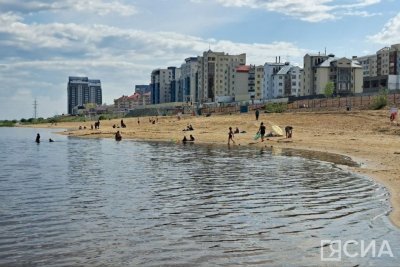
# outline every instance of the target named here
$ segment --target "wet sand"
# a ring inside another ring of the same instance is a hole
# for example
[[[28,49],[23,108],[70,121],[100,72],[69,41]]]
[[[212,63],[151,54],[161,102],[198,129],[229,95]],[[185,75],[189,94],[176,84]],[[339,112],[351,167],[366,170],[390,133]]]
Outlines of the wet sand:
[[[61,128],[70,129],[62,134],[73,136],[92,138],[114,138],[114,134],[118,129],[122,134],[123,139],[149,140],[175,142],[180,143],[184,135],[188,138],[191,133],[196,139],[195,144],[202,144],[227,145],[229,127],[236,128],[247,133],[236,134],[234,138],[236,143],[230,146],[247,146],[272,148],[277,151],[288,149],[293,154],[307,156],[307,154],[312,158],[322,158],[321,154],[314,154],[318,152],[329,152],[328,156],[321,159],[348,165],[349,170],[372,177],[387,187],[391,194],[391,202],[393,209],[390,215],[390,219],[396,226],[400,227],[400,126],[389,123],[389,110],[379,111],[321,112],[291,112],[279,114],[270,114],[260,113],[259,122],[255,120],[254,113],[240,114],[211,115],[210,117],[201,116],[197,117],[187,116],[179,120],[175,117],[158,117],[158,121],[155,125],[149,122],[149,117],[140,118],[140,124],[137,123],[138,118],[125,118],[124,122],[128,128],[113,129],[112,124],[120,125],[120,119],[101,121],[100,130],[91,130],[89,126],[95,122],[75,123],[58,123],[57,126],[46,124],[39,127]],[[267,126],[267,133],[271,130],[271,123],[278,125],[283,128],[287,125],[293,126],[293,139],[282,137],[270,137],[264,142],[253,139],[261,121]],[[189,124],[193,125],[194,131],[182,131]],[[347,164],[349,158],[359,164]],[[79,126],[87,126],[86,130],[78,130]],[[344,161],[337,162],[341,157]]]

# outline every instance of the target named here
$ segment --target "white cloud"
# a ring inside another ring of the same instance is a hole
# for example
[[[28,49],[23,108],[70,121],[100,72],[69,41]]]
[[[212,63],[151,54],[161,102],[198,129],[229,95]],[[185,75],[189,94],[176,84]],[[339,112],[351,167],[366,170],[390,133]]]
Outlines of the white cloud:
[[[211,46],[212,50],[226,52],[230,54],[246,53],[248,64],[263,64],[267,61],[273,61],[276,56],[288,57],[299,64],[306,51],[289,42],[273,42],[268,44],[256,43],[233,42],[229,40],[208,39],[172,32],[154,32],[131,29],[125,29],[104,25],[80,25],[72,23],[29,24],[21,17],[12,13],[0,14],[0,34],[6,34],[7,38],[0,40],[0,82],[0,107],[19,90],[24,90],[28,87],[31,94],[25,96],[19,107],[28,105],[30,110],[33,97],[40,99],[49,98],[49,102],[54,101],[60,105],[46,107],[42,105],[41,116],[47,117],[57,114],[65,113],[66,105],[60,103],[59,98],[66,98],[66,87],[68,76],[81,75],[101,79],[103,87],[103,102],[112,103],[114,99],[123,94],[132,94],[134,84],[149,84],[151,71],[156,68],[164,68],[170,66],[180,66],[187,57],[200,55]],[[8,113],[10,118],[26,117],[25,113],[20,113],[16,110]],[[15,90],[6,90],[11,87]]]
[[[300,0],[215,0],[219,3],[228,7],[245,7],[259,9],[264,9],[268,11],[280,13],[306,21],[311,22],[317,22],[327,20],[333,20],[339,18],[344,15],[351,16],[361,16],[365,17],[369,13],[366,11],[358,12],[354,10],[366,7],[379,3],[382,0],[364,0],[352,1],[355,3],[349,4],[335,4],[336,0],[306,0],[308,1]]]
[[[382,30],[378,33],[374,35],[368,36],[367,39],[375,43],[386,45],[398,43],[400,43],[400,13],[398,13],[395,17],[389,20],[384,26]]]
[[[59,11],[72,10],[76,11],[81,12],[91,13],[99,15],[106,15],[110,13],[114,13],[119,14],[123,16],[128,16],[137,13],[136,8],[132,5],[124,4],[118,1],[90,0],[66,0],[56,1],[34,0],[17,1],[13,0],[0,0],[0,10],[27,13],[45,11]]]
[[[51,23],[53,24],[25,24],[20,17],[9,13],[0,16],[0,32],[6,33],[10,35],[7,42],[9,45],[34,52],[39,48],[54,49],[55,53],[51,55],[51,50],[46,50],[50,57],[65,51],[76,51],[80,53],[76,56],[79,60],[96,59],[96,62],[109,61],[113,62],[118,61],[125,62],[129,59],[133,62],[174,62],[178,59],[181,63],[185,56],[199,55],[211,45],[214,50],[220,50],[232,53],[241,53],[246,52],[250,55],[254,54],[254,61],[266,60],[273,57],[277,54],[289,54],[293,56],[299,56],[303,51],[297,48],[293,44],[285,42],[278,42],[270,44],[260,44],[236,43],[225,40],[202,39],[198,37],[172,32],[151,32],[139,30],[125,29],[103,25],[86,25]]]

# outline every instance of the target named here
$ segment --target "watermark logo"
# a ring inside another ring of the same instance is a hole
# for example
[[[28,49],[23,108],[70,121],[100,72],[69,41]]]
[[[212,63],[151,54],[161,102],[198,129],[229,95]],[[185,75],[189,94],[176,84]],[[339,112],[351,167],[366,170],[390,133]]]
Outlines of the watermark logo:
[[[386,257],[394,257],[392,250],[388,241],[384,240],[381,242],[377,242],[374,240],[368,242],[364,240],[348,240],[343,242],[342,240],[321,240],[320,249],[321,261],[341,261],[345,257],[351,258],[364,257],[371,257],[375,258]]]

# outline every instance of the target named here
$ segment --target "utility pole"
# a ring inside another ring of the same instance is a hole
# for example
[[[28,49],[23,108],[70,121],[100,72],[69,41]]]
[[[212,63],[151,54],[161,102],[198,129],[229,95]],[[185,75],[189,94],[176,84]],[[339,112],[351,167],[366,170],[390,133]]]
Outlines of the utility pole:
[[[38,104],[36,98],[35,98],[33,106],[34,108],[34,119],[38,118],[37,117],[37,108]]]

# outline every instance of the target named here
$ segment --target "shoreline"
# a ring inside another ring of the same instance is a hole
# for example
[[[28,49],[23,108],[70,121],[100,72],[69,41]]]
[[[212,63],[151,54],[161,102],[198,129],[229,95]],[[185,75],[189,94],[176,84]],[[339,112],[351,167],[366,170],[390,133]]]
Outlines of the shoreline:
[[[180,121],[175,117],[158,117],[156,124],[149,123],[149,117],[140,118],[140,124],[137,123],[138,118],[123,118],[127,128],[112,128],[113,124],[119,125],[120,120],[101,121],[100,130],[91,130],[89,126],[95,122],[58,123],[58,126],[47,124],[41,125],[17,126],[21,127],[50,128],[69,129],[63,132],[57,132],[65,135],[86,138],[114,138],[114,134],[118,129],[122,134],[123,139],[131,139],[143,141],[150,141],[181,142],[184,135],[194,134],[198,145],[222,145],[227,146],[227,139],[228,127],[238,128],[247,132],[235,135],[236,144],[230,146],[240,146],[262,148],[292,149],[306,151],[306,153],[322,153],[335,154],[340,157],[346,157],[359,164],[346,167],[352,172],[367,176],[380,183],[387,188],[390,195],[391,212],[388,216],[393,225],[400,228],[400,127],[389,123],[387,109],[379,111],[322,112],[298,112],[271,114],[260,113],[260,119],[256,121],[253,113],[237,114],[213,115],[209,117],[183,117]],[[283,128],[287,125],[293,126],[293,139],[282,137],[268,137],[264,144],[258,140],[254,142],[253,137],[261,120],[267,125],[267,132],[269,132],[271,123],[278,125]],[[182,131],[188,124],[192,124],[195,130],[188,132]],[[79,126],[86,126],[88,129],[78,130]]]

